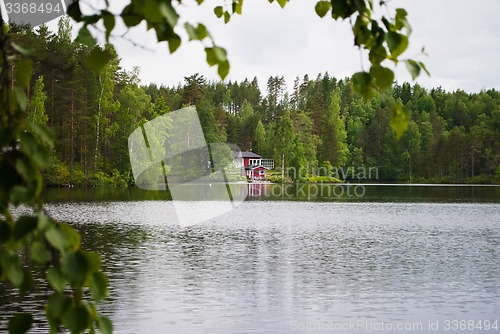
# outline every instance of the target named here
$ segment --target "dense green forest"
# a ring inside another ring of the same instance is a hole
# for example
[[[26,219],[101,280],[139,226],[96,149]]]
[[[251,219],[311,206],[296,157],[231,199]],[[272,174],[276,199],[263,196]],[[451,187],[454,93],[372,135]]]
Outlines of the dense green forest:
[[[44,172],[47,185],[106,186],[125,186],[133,183],[127,147],[129,134],[145,121],[188,105],[196,105],[207,141],[234,143],[244,150],[251,150],[267,158],[273,158],[279,168],[285,156],[285,167],[293,167],[303,172],[297,178],[306,178],[305,173],[321,167],[332,172],[350,170],[349,178],[367,181],[368,174],[358,172],[364,168],[377,168],[376,181],[498,183],[500,179],[500,92],[491,89],[471,94],[463,91],[447,92],[440,88],[428,90],[416,84],[395,84],[392,89],[367,101],[354,94],[350,78],[337,79],[325,73],[314,78],[307,76],[296,78],[292,87],[286,87],[283,76],[273,76],[268,79],[266,92],[261,91],[256,78],[239,82],[209,81],[197,73],[185,78],[183,84],[173,87],[140,84],[138,67],[128,71],[120,67],[120,59],[110,46],[106,46],[115,56],[98,76],[89,69],[85,59],[90,49],[71,36],[71,27],[68,19],[61,19],[54,35],[45,25],[35,28],[11,26],[14,37],[20,44],[33,46],[38,52],[34,57],[34,74],[29,92],[28,117],[35,122],[45,123],[55,132],[56,140],[53,165]],[[407,130],[398,141],[390,126],[390,111],[396,103],[402,103],[411,114]]]

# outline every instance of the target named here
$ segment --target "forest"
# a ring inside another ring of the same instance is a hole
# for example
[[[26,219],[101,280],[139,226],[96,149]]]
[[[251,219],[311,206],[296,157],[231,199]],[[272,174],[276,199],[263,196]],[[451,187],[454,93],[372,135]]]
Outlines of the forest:
[[[24,26],[10,26],[15,41],[35,48],[33,76],[28,95],[27,115],[30,120],[48,125],[56,137],[52,165],[44,171],[45,184],[49,186],[128,186],[133,184],[128,152],[128,137],[134,129],[151,119],[186,106],[195,105],[208,143],[230,143],[275,160],[278,170],[283,165],[300,171],[294,181],[307,180],[310,173],[319,168],[330,173],[341,170],[352,181],[361,180],[367,182],[500,183],[500,93],[493,89],[470,93],[460,90],[449,92],[439,87],[428,90],[416,84],[395,83],[391,89],[366,100],[354,93],[352,78],[334,78],[327,73],[296,78],[292,87],[286,87],[284,76],[269,76],[266,92],[261,92],[257,78],[240,81],[209,81],[199,74],[186,75],[182,84],[174,87],[140,84],[139,68],[123,69],[118,56],[111,45],[105,46],[114,56],[98,76],[91,70],[86,60],[90,48],[72,36],[69,19],[63,17],[58,24],[58,32],[52,33],[45,24],[35,29]],[[409,114],[408,127],[400,139],[391,128],[391,111],[397,103],[403,105]],[[377,168],[376,178],[368,179],[366,175],[356,175],[356,170]]]

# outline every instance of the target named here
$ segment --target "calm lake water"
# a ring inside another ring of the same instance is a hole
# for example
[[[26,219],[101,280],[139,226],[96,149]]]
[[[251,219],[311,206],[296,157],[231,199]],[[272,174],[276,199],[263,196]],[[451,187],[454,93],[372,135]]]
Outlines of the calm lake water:
[[[428,333],[455,332],[500,332],[500,187],[366,186],[363,196],[348,196],[346,188],[342,196],[317,189],[281,191],[280,185],[251,185],[249,198],[234,210],[202,224],[182,228],[177,224],[172,202],[162,200],[167,194],[136,190],[110,191],[51,190],[46,196],[50,202],[46,208],[58,219],[75,224],[82,233],[85,247],[98,251],[102,255],[111,286],[110,298],[102,304],[102,311],[112,318],[116,333],[223,333],[368,332],[398,333],[409,332]],[[20,301],[11,290],[0,287],[0,317],[3,322],[7,315],[20,310]],[[39,299],[48,292],[40,291],[28,297],[30,309],[44,312]],[[32,332],[46,332],[46,326],[41,320]],[[460,321],[474,328],[460,331]],[[193,213],[200,209],[193,202]]]

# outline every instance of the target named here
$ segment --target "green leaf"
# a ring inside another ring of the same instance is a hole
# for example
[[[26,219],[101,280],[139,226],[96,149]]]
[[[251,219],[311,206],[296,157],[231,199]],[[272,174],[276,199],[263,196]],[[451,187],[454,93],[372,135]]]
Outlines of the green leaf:
[[[143,0],[144,3],[141,9],[143,10],[145,19],[149,22],[156,23],[160,22],[164,19],[164,15],[160,9],[160,3],[155,0]]]
[[[104,50],[97,46],[90,51],[90,52],[87,57],[86,61],[88,68],[97,74],[101,72],[106,65],[113,57],[111,53],[107,50]]]
[[[219,64],[218,69],[218,73],[221,79],[223,80],[228,74],[230,67],[230,65],[228,61],[226,60],[220,63]]]
[[[75,252],[71,252],[64,254],[61,258],[61,266],[62,272],[68,279],[70,283],[77,285],[82,285],[85,280],[89,270],[89,265],[87,260],[85,256],[79,251]]]
[[[229,12],[225,11],[224,14],[224,21],[226,25],[230,20],[231,16]]]
[[[50,229],[55,227],[55,224],[53,220],[49,217],[43,213],[39,213],[38,218],[38,229],[40,229],[42,231],[46,231]]]
[[[280,8],[284,8],[288,1],[289,0],[277,0],[278,4],[282,7]]]
[[[106,30],[106,40],[109,40],[109,38],[115,26],[116,22],[115,16],[110,13],[106,11],[104,11],[102,15],[103,23]]]
[[[29,189],[23,186],[18,185],[13,187],[10,194],[10,198],[12,202],[15,206],[17,206],[22,203],[28,204],[29,205],[33,205],[35,200],[36,195],[32,188]]]
[[[354,91],[362,96],[363,98],[368,99],[374,96],[376,92],[372,84],[372,80],[371,75],[367,72],[357,72],[352,76],[353,86]]]
[[[40,142],[41,142],[50,148],[52,147],[54,143],[55,137],[52,131],[45,125],[28,121],[27,122],[28,124],[34,134],[36,135]]]
[[[55,248],[61,251],[63,251],[70,247],[70,242],[66,238],[66,236],[64,232],[58,227],[54,227],[45,232],[45,236],[51,245]]]
[[[61,269],[57,268],[51,267],[53,268],[48,269],[46,276],[48,281],[56,291],[61,292],[63,291],[65,287],[68,282],[66,278],[60,270]]]
[[[370,73],[376,86],[383,90],[390,88],[392,86],[394,79],[394,72],[388,68],[383,67],[379,65],[373,65],[370,70]]]
[[[79,248],[80,244],[80,235],[70,226],[66,224],[59,223],[56,227],[52,228],[45,232],[45,236],[51,245],[62,252],[72,249],[74,250]]]
[[[90,291],[94,300],[97,302],[102,300],[106,298],[108,293],[108,284],[107,277],[101,272],[95,272],[92,276],[92,281],[90,285]]]
[[[121,16],[123,21],[127,27],[132,27],[137,25],[140,24],[143,19],[143,17],[136,12],[135,13],[134,7],[132,4],[128,4],[123,10],[121,14]]]
[[[243,0],[233,0],[232,7],[233,13],[235,13],[241,15],[242,13],[242,4]]]
[[[6,270],[7,276],[10,281],[14,287],[19,288],[23,285],[23,281],[25,280],[25,274],[21,266],[17,257],[11,257],[5,261],[6,268],[4,267],[4,271],[6,269]]]
[[[23,152],[27,154],[27,156],[30,156],[35,153],[38,149],[38,143],[31,132],[23,132],[19,135],[20,143],[20,147]]]
[[[222,63],[222,62],[227,61],[227,54],[225,50],[225,49],[218,47],[214,46],[214,47],[205,48],[205,50],[207,57],[207,63],[211,66]]]
[[[33,159],[40,168],[44,168],[50,166],[51,162],[51,154],[49,150],[44,147],[39,145],[38,150],[34,153],[32,157]],[[42,182],[44,181],[40,180],[42,184]]]
[[[112,332],[112,327],[113,329],[112,323],[109,318],[108,318],[104,316],[98,316],[97,319],[98,327],[101,333],[102,334],[111,334]]]
[[[23,156],[24,157],[19,157],[16,161],[16,169],[18,173],[22,176],[24,180],[28,183],[34,180],[35,175],[37,172],[39,173],[33,164],[27,157]],[[26,153],[27,155],[31,153]]]
[[[407,49],[408,45],[408,40],[407,36],[391,31],[389,31],[386,35],[386,40],[390,50],[393,57],[393,58],[397,58],[400,55]]]
[[[21,216],[17,221],[14,226],[14,238],[17,242],[24,238],[31,233],[36,229],[38,224],[38,220],[36,217],[28,216]]]
[[[346,0],[333,0],[331,1],[332,5],[332,16],[335,20],[339,18],[340,18],[344,19],[352,15],[356,10],[356,9],[355,5],[351,3]]]
[[[47,250],[45,246],[42,242],[36,241],[31,245],[30,250],[31,258],[36,262],[40,264],[44,264],[49,261],[51,260],[51,253]]]
[[[95,252],[89,251],[82,251],[82,253],[86,258],[88,263],[89,271],[91,272],[95,272],[101,270],[102,264],[100,255]]]
[[[91,47],[95,45],[96,41],[88,29],[87,26],[83,26],[79,31],[77,38],[76,37],[75,42]]]
[[[205,25],[204,25],[200,23],[198,26],[197,31],[199,39],[202,40],[210,35]]]
[[[221,6],[216,6],[214,9],[214,11],[215,15],[219,18],[221,18],[224,12],[223,7]]]
[[[415,61],[411,60],[404,60],[406,67],[412,76],[413,81],[414,80],[419,76],[420,72],[421,69],[419,64]]]
[[[30,328],[31,328],[33,319],[31,315],[26,313],[19,313],[12,317],[9,321],[8,326],[8,330],[10,334],[20,334],[27,333]]]
[[[18,86],[25,88],[29,88],[32,75],[33,65],[32,60],[30,59],[23,58],[17,62],[15,70],[16,82]]]
[[[77,1],[72,1],[72,2],[67,8],[67,14],[71,17],[77,22],[80,22],[82,19],[82,14],[79,6],[79,2]]]
[[[59,319],[62,315],[71,305],[71,299],[60,292],[56,292],[50,296],[48,300],[47,305],[46,312],[49,319]]]
[[[318,16],[319,16],[322,18],[326,15],[331,8],[331,3],[328,1],[318,1],[315,6],[315,10]]]
[[[205,48],[205,51],[207,56],[206,60],[209,65],[209,66],[213,66],[217,64],[218,61],[215,54],[214,49],[214,48],[210,47],[212,48]]]
[[[422,62],[417,63],[420,65],[420,66],[425,72],[429,77],[430,75],[430,73],[427,69],[424,63]]]
[[[402,30],[400,29],[405,28],[407,32],[407,34],[411,34],[411,27],[408,21],[407,20],[407,15],[408,15],[406,10],[402,8],[397,8],[396,10],[395,23],[395,28],[398,30]]]
[[[198,40],[199,38],[197,29],[189,23],[187,21],[185,24],[185,29],[188,34],[189,39],[192,40]]]
[[[364,45],[369,43],[371,38],[372,38],[372,34],[370,30],[368,28],[368,24],[371,22],[364,16],[359,15],[357,18],[353,28],[353,32],[355,37],[355,45]]]
[[[357,11],[360,13],[365,13],[366,9],[366,5],[365,0],[354,0],[353,2],[355,6]]]
[[[157,36],[157,41],[160,42],[164,41],[168,41],[173,38],[175,34],[172,27],[165,21],[160,22],[160,23],[153,25],[148,24],[148,29],[154,28],[155,31]]]
[[[90,323],[90,317],[88,312],[86,308],[82,305],[71,305],[66,311],[63,315],[62,321],[63,325],[71,331],[71,333],[80,333],[89,327]]]
[[[86,24],[84,25],[91,25],[95,24],[101,19],[101,15],[95,14],[93,15],[83,16],[82,18],[82,22]]]
[[[398,140],[399,140],[406,130],[408,126],[410,117],[408,112],[401,102],[397,101],[391,111],[390,126],[394,131]]]
[[[15,94],[15,98],[14,103],[17,102],[21,110],[25,111],[27,106],[27,97],[26,93],[24,89],[18,86],[15,86],[14,89]]]
[[[8,221],[2,220],[0,218],[0,244],[6,243],[10,238],[12,232],[11,231],[10,225],[6,222]]]
[[[176,34],[173,35],[173,36],[168,39],[169,49],[170,53],[172,53],[174,52],[180,47],[181,43],[181,38]]]
[[[166,19],[168,23],[171,27],[174,27],[177,23],[179,16],[173,7],[171,6],[170,1],[160,1],[162,2],[158,2],[158,8],[160,12]]]

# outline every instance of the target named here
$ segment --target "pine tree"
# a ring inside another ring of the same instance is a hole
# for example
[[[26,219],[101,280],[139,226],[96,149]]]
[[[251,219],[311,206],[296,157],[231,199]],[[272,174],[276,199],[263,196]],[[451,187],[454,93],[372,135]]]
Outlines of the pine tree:
[[[330,162],[333,167],[343,167],[347,161],[348,149],[346,139],[347,139],[347,135],[344,122],[340,116],[340,90],[336,90],[330,95],[331,102],[327,110],[326,120],[323,124],[323,128],[321,132],[321,138],[322,142],[321,147],[321,158]]]

